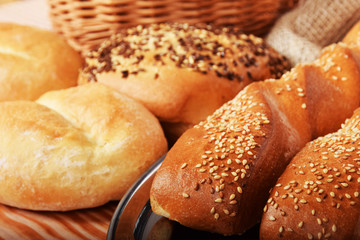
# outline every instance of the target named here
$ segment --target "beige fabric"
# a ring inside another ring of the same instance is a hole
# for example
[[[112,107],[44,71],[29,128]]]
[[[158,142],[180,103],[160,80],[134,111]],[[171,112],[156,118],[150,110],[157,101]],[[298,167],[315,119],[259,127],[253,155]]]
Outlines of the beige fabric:
[[[360,0],[308,0],[300,2],[298,7],[280,18],[266,38],[269,44],[281,53],[288,57],[292,65],[299,63],[303,63],[310,62],[319,57],[322,48],[331,43],[339,41],[351,27],[354,23],[360,20]]]
[[[52,26],[49,15],[49,6],[47,0],[0,0],[0,22],[7,22],[16,23],[24,25],[32,26],[47,30],[52,30]]]

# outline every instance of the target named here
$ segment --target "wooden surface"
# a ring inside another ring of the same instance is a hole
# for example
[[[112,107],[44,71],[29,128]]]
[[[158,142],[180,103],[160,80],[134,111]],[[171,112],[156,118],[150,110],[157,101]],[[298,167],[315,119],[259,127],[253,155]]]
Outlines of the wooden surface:
[[[73,240],[80,239],[106,239],[109,224],[118,202],[112,202],[100,207],[92,209],[79,210],[67,212],[40,212],[23,210],[2,205],[0,205],[0,239],[35,239],[39,240],[44,239],[48,240],[53,239],[69,239]]]

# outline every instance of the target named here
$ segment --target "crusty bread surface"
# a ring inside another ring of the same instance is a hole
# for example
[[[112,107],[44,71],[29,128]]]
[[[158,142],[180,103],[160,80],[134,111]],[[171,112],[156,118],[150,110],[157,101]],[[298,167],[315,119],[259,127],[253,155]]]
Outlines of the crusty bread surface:
[[[331,239],[359,239],[360,201],[359,195],[360,189],[360,159],[359,155],[360,133],[360,109],[357,109],[353,117],[337,132],[319,138],[307,144],[295,157],[290,163],[273,188],[265,206],[260,229],[261,239]]]

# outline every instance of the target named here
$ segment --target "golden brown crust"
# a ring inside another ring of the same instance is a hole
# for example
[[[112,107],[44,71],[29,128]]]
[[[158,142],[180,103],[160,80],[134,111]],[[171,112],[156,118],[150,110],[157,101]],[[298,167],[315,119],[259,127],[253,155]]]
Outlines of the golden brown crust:
[[[32,27],[8,23],[0,23],[0,101],[13,100],[34,100],[47,91],[71,87],[76,85],[82,62],[80,55],[67,44],[63,38],[54,33]]]
[[[340,42],[325,49],[320,59],[313,64],[297,66],[287,73],[278,81],[270,80],[250,84],[233,99],[217,110],[204,121],[185,133],[169,152],[155,177],[151,192],[151,204],[156,213],[163,214],[187,226],[199,229],[216,232],[226,235],[233,234],[240,234],[260,220],[262,209],[266,202],[269,191],[294,155],[312,139],[321,135],[337,130],[345,119],[351,116],[354,109],[360,105],[360,66],[358,46],[348,46]],[[194,184],[200,188],[193,189]]]
[[[359,147],[360,141],[360,109],[358,109],[350,120],[337,132],[319,138],[307,144],[290,163],[272,190],[270,197],[264,209],[260,231],[262,239],[358,239],[358,234],[360,214],[360,169],[359,165],[360,161]]]
[[[215,29],[206,25],[190,26],[186,24],[161,24],[142,27],[131,28],[116,35],[101,45],[99,49],[90,53],[86,58],[86,63],[79,80],[80,85],[91,81],[97,81],[112,87],[125,94],[141,102],[162,121],[177,124],[181,129],[185,126],[192,126],[204,119],[224,103],[232,98],[243,88],[251,82],[273,77],[278,77],[289,67],[289,63],[259,38],[242,34],[228,28]]]
[[[39,98],[38,102],[22,101],[4,102],[0,104],[0,127],[2,136],[0,140],[0,158],[1,162],[0,175],[1,180],[0,189],[0,203],[23,208],[37,210],[67,210],[99,206],[111,200],[120,199],[134,181],[167,150],[167,144],[158,120],[144,107],[135,101],[107,87],[97,83],[93,83],[84,86],[49,92]]]

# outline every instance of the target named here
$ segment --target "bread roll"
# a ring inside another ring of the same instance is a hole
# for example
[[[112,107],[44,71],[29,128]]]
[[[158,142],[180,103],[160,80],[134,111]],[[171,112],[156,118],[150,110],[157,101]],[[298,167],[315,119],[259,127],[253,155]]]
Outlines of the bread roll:
[[[273,77],[279,77],[289,66],[287,60],[266,44],[263,40],[252,35],[243,35],[237,29],[221,28],[216,29],[211,26],[203,25],[192,26],[187,24],[155,24],[147,27],[139,26],[122,31],[104,43],[97,49],[89,53],[86,57],[86,63],[80,77],[79,83],[82,84],[93,81],[101,82],[141,102],[164,123],[164,127],[168,133],[176,138],[187,129],[205,118],[224,103],[232,98],[244,87],[251,82]]]
[[[353,117],[337,132],[319,138],[310,143],[296,155],[277,182],[273,189],[265,207],[260,230],[261,238],[265,240],[276,239],[334,239],[338,240],[345,239],[360,239],[359,231],[360,227],[360,154],[359,150],[360,142],[360,109],[357,109]]]
[[[67,44],[63,38],[54,33],[32,27],[8,23],[0,23],[0,101],[13,100],[34,100],[47,91],[66,88],[77,85],[77,80],[82,63],[81,56]]]
[[[110,88],[97,83],[93,83],[84,86],[48,92],[39,98],[37,102],[25,101],[10,101],[0,103],[0,130],[1,134],[0,143],[0,203],[21,208],[36,210],[57,210],[61,211],[99,206],[111,200],[120,199],[135,180],[167,150],[167,144],[159,122],[148,110],[139,103]]]
[[[206,119],[184,133],[170,150],[154,178],[150,195],[151,205],[154,212],[179,222],[184,225],[197,229],[220,233],[226,235],[241,234],[260,221],[263,208],[268,198],[269,192],[293,157],[310,141],[315,138],[337,130],[360,104],[360,43],[350,44],[344,42],[328,46],[323,52],[319,60],[311,64],[297,66],[277,80],[268,80],[252,83],[246,87],[232,100],[225,104]]]

